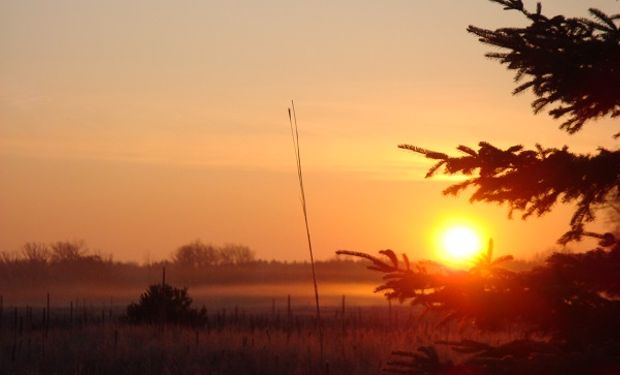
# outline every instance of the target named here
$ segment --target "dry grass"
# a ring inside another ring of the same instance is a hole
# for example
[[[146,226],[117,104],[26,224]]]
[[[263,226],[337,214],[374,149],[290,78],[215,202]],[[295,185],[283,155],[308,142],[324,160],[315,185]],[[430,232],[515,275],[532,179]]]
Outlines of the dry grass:
[[[69,325],[65,315],[53,312],[49,330],[42,322],[30,324],[21,317],[16,325],[6,317],[0,332],[0,373],[18,374],[253,374],[378,374],[393,350],[411,350],[438,340],[454,340],[462,337],[481,338],[480,333],[468,327],[436,327],[435,322],[428,320],[420,321],[407,307],[394,307],[390,315],[387,308],[351,308],[344,320],[336,309],[325,310],[325,343],[324,362],[320,364],[320,350],[311,311],[297,312],[289,318],[285,311],[278,314],[266,313],[251,314],[211,313],[208,326],[197,329],[176,327],[130,326],[115,320],[99,320],[94,312],[86,322],[78,320]],[[504,333],[483,339],[498,342],[513,339],[512,335]],[[454,357],[446,348],[441,355]]]

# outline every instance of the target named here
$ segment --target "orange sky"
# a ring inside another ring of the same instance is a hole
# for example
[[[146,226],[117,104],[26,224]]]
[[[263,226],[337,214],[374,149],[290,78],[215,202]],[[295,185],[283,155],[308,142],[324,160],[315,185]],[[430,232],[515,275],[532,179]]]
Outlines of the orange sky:
[[[114,254],[117,259],[141,261],[166,257],[179,245],[197,239],[218,244],[237,242],[251,246],[260,258],[306,259],[303,225],[286,111],[289,99],[296,99],[311,224],[318,258],[329,258],[339,248],[373,251],[387,247],[410,253],[414,258],[433,256],[432,234],[444,221],[462,217],[480,224],[494,237],[498,251],[525,257],[547,250],[567,228],[570,208],[562,207],[543,219],[507,221],[505,207],[467,204],[467,195],[457,199],[440,196],[446,181],[422,181],[428,161],[395,147],[402,142],[444,151],[483,140],[502,146],[514,144],[556,146],[569,144],[573,150],[588,151],[599,145],[616,148],[611,121],[599,121],[575,136],[564,135],[547,115],[534,116],[529,109],[530,94],[511,98],[512,75],[482,55],[487,49],[464,31],[468,24],[490,27],[521,24],[523,20],[486,1],[273,1],[46,1],[8,0],[0,5],[0,250],[14,250],[27,241],[84,239],[91,248]],[[545,12],[584,15],[589,6],[620,13],[617,1],[545,0]]]

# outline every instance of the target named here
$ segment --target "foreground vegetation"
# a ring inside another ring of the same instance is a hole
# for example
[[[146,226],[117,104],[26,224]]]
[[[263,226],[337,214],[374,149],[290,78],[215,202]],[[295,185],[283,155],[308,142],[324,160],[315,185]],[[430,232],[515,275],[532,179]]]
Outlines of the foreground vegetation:
[[[445,316],[445,321],[473,321],[480,330],[496,329],[518,321],[530,332],[544,336],[537,339],[517,340],[499,346],[470,339],[459,341],[442,340],[456,350],[470,355],[461,362],[442,361],[433,347],[421,347],[418,352],[394,353],[402,360],[393,362],[393,372],[424,375],[481,374],[523,375],[528,374],[620,374],[620,237],[617,233],[596,233],[586,229],[600,211],[618,206],[620,199],[620,150],[598,149],[595,153],[579,154],[569,151],[568,146],[547,149],[539,144],[532,150],[517,144],[504,149],[483,141],[477,148],[459,145],[460,155],[454,156],[407,144],[398,147],[424,155],[435,163],[426,174],[466,175],[466,179],[445,189],[443,193],[456,195],[468,189],[474,189],[469,201],[491,202],[508,205],[510,214],[521,212],[524,219],[549,213],[558,202],[575,203],[569,230],[558,241],[565,244],[588,236],[600,240],[597,248],[581,254],[552,254],[543,265],[527,271],[512,272],[502,267],[511,257],[494,258],[492,242],[473,267],[466,271],[456,271],[428,262],[411,263],[406,256],[400,258],[391,250],[381,250],[382,256],[350,251],[340,252],[370,260],[373,264],[369,267],[383,274],[383,282],[378,288],[389,298],[405,301]],[[574,18],[561,15],[549,17],[544,14],[540,3],[532,10],[521,0],[490,0],[522,15],[528,23],[526,27],[506,27],[493,30],[472,26],[467,30],[495,49],[486,55],[515,72],[515,81],[519,82],[513,94],[531,90],[535,97],[532,106],[536,114],[547,109],[553,118],[564,120],[560,128],[571,134],[579,132],[586,123],[605,117],[620,118],[620,69],[620,14],[608,14],[596,9],[589,9],[590,18]]]
[[[52,309],[48,322],[41,310],[18,309],[15,321],[12,308],[6,308],[0,332],[0,372],[10,374],[262,374],[376,374],[386,367],[391,351],[399,349],[412,349],[440,340],[450,339],[457,340],[464,336],[480,337],[480,333],[465,325],[436,327],[438,322],[430,317],[422,319],[409,307],[344,307],[324,308],[323,330],[325,334],[323,363],[319,360],[320,350],[315,321],[311,309],[296,308],[248,313],[242,309],[209,311],[205,324],[195,327],[171,325],[129,325],[121,318],[122,310],[77,309],[71,317],[68,310]],[[499,344],[519,336],[518,331],[489,334],[483,338]],[[456,359],[456,353],[446,349],[442,356]]]

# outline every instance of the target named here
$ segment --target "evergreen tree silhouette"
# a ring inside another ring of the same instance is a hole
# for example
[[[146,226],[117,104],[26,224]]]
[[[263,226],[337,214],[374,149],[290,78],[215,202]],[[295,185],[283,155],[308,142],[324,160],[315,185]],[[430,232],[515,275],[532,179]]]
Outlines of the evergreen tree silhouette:
[[[600,148],[592,154],[575,154],[566,147],[546,148],[539,145],[530,150],[518,145],[503,149],[481,141],[476,149],[459,145],[460,157],[405,144],[398,146],[437,161],[425,176],[430,177],[438,173],[467,175],[467,179],[446,189],[443,194],[458,194],[470,187],[474,190],[469,201],[508,204],[510,215],[519,211],[523,218],[549,213],[557,202],[577,204],[568,230],[558,241],[563,244],[587,236],[599,238],[599,248],[580,254],[552,254],[543,265],[527,271],[510,273],[501,266],[512,257],[493,258],[492,242],[469,271],[457,271],[429,262],[412,263],[404,256],[401,261],[391,249],[380,252],[384,258],[353,251],[337,251],[342,254],[365,258],[371,262],[370,269],[383,273],[383,284],[375,289],[390,298],[407,301],[444,315],[443,323],[458,320],[474,322],[480,329],[496,329],[517,323],[540,339],[524,339],[497,346],[469,340],[457,342],[438,342],[468,356],[461,363],[441,362],[432,347],[421,347],[418,352],[394,352],[395,359],[388,363],[387,372],[417,374],[620,374],[620,244],[612,233],[595,233],[586,230],[584,225],[595,220],[597,211],[620,200],[620,151]],[[573,135],[594,119],[620,116],[620,15],[608,15],[596,9],[590,9],[590,18],[546,17],[539,2],[535,12],[528,11],[521,0],[489,0],[509,10],[521,12],[529,21],[529,26],[489,30],[473,26],[467,29],[483,42],[501,50],[486,55],[516,72],[514,95],[531,89],[537,99],[531,104],[536,114],[550,107],[549,116],[563,120],[559,128]]]
[[[206,320],[206,310],[204,306],[200,309],[192,308],[193,299],[189,296],[187,288],[178,288],[163,282],[159,284],[150,285],[146,291],[141,295],[138,303],[132,303],[127,306],[127,322],[133,324],[170,324],[199,326],[204,324]]]

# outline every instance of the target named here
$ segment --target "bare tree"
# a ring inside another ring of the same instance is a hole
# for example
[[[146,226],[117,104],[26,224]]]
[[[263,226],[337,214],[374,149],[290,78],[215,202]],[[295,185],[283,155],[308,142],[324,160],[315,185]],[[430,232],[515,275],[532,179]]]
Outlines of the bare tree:
[[[51,258],[52,262],[74,262],[78,261],[84,257],[87,253],[87,249],[85,243],[82,241],[59,241],[51,244]]]
[[[47,244],[39,242],[28,242],[22,246],[21,253],[22,257],[27,261],[32,264],[45,264],[49,262],[51,254],[49,247]]]
[[[215,247],[209,244],[205,244],[198,240],[197,240],[182,246],[177,249],[173,256],[173,262],[180,266],[197,268],[214,265],[219,262],[219,253]]]

